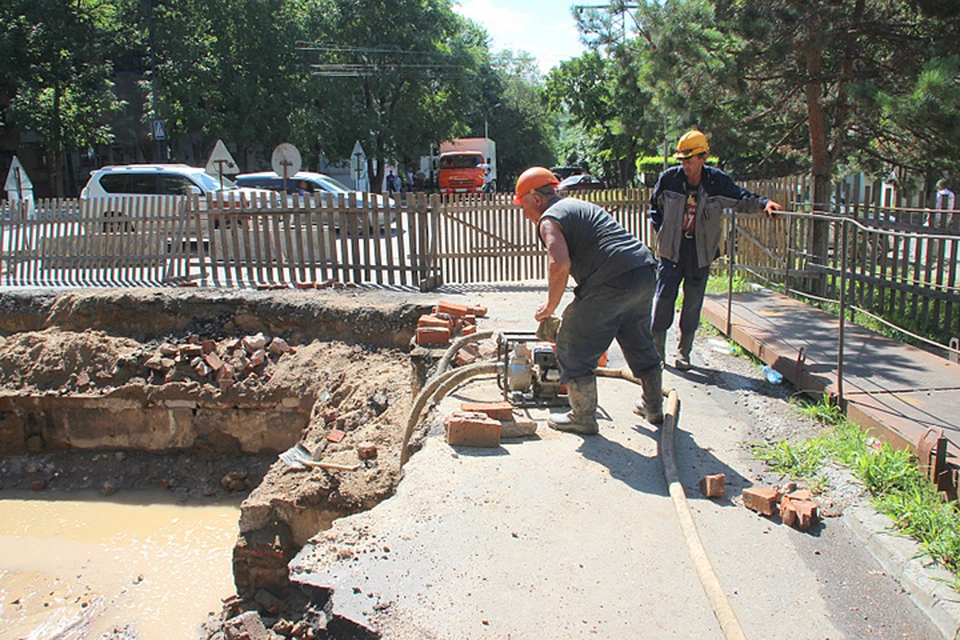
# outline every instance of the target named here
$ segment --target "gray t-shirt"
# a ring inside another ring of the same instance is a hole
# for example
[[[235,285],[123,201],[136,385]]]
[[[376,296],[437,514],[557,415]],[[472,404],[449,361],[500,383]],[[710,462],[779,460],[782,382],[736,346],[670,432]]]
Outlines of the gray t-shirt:
[[[656,260],[650,250],[634,236],[628,232],[608,213],[598,205],[573,198],[561,198],[552,204],[544,213],[541,219],[552,218],[560,224],[568,249],[571,261],[571,274],[577,283],[579,291],[605,283],[638,267],[656,264]]]

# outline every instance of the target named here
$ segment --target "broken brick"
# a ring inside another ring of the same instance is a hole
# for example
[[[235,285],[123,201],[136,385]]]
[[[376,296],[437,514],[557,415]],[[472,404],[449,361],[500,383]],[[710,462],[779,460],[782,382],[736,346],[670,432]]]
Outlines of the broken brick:
[[[487,307],[479,306],[467,306],[467,313],[476,317],[485,317],[487,314]]]
[[[450,329],[451,325],[450,321],[448,319],[442,318],[432,315],[423,315],[418,320],[418,327],[429,327],[427,326],[440,327]]]
[[[781,520],[785,525],[795,527],[802,531],[809,531],[811,527],[819,521],[818,505],[811,500],[797,499],[787,496],[780,502],[780,514]]]
[[[471,353],[464,349],[460,349],[457,353],[455,362],[457,366],[464,366],[472,364],[476,361],[477,357],[476,355]]]
[[[357,447],[358,458],[365,460],[377,458],[378,452],[377,446],[372,443],[367,442],[362,442]]]
[[[716,474],[702,477],[699,483],[699,488],[703,496],[710,498],[714,498],[723,497],[725,493],[725,474]]]
[[[416,343],[421,346],[440,345],[444,345],[449,344],[451,334],[450,330],[439,327],[421,327],[416,330]]]
[[[456,317],[461,318],[467,315],[468,309],[466,305],[462,305],[445,301],[440,301],[436,307],[437,313],[445,313]]]
[[[446,439],[448,444],[456,446],[479,447],[499,447],[500,439],[501,423],[482,413],[468,412],[455,412],[445,419]]]
[[[744,506],[752,510],[767,516],[772,516],[777,513],[777,501],[778,495],[777,490],[769,487],[750,487],[743,490],[741,495]]]
[[[346,435],[344,431],[337,429],[333,429],[327,434],[326,439],[330,442],[337,443],[343,440]]]
[[[482,413],[491,418],[497,420],[513,420],[513,406],[508,402],[502,401],[500,402],[461,402],[461,409],[463,412]]]
[[[476,324],[469,324],[462,327],[461,334],[464,336],[475,334],[477,330]]]

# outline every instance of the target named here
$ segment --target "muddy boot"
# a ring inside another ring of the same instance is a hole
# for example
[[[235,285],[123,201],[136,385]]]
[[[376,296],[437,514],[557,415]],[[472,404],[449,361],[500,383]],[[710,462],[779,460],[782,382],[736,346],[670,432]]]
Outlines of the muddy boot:
[[[678,349],[679,353],[675,361],[675,369],[682,371],[686,371],[692,369],[691,358],[691,354],[694,338],[694,334],[685,334],[681,333]]]
[[[551,414],[548,419],[548,425],[556,430],[590,435],[598,433],[598,424],[595,416],[597,407],[597,390],[596,379],[593,375],[577,378],[573,378],[567,381],[568,398],[572,410],[562,414]]]
[[[661,363],[665,363],[665,353],[666,331],[654,331],[653,336],[656,349],[660,357]]]
[[[663,403],[662,370],[658,368],[648,373],[640,379],[642,387],[642,398],[635,403],[634,412],[643,417],[651,424],[661,424],[663,420]]]

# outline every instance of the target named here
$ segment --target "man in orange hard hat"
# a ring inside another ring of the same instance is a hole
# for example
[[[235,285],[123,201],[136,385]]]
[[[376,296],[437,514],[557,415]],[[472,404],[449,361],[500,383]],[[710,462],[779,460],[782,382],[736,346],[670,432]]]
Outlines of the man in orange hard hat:
[[[696,129],[682,135],[676,149],[675,157],[682,165],[663,171],[653,191],[651,218],[657,232],[658,274],[652,329],[658,352],[664,361],[666,333],[673,321],[675,303],[681,281],[683,285],[683,303],[679,322],[680,334],[675,367],[679,370],[691,369],[691,351],[699,320],[711,263],[719,256],[719,245],[722,233],[722,210],[729,208],[748,213],[765,212],[768,216],[781,209],[779,204],[765,197],[751,193],[738,186],[728,174],[706,164],[709,147],[705,135]]]
[[[548,298],[536,309],[534,317],[539,322],[552,316],[560,304],[570,276],[577,282],[573,300],[565,307],[556,340],[556,355],[561,374],[560,383],[566,383],[571,411],[549,416],[548,423],[554,429],[594,435],[599,430],[596,418],[597,396],[595,369],[602,355],[616,338],[634,376],[640,379],[643,387],[642,399],[637,403],[649,423],[658,424],[663,421],[662,366],[651,335],[650,316],[656,280],[656,261],[651,251],[599,206],[578,199],[558,197],[555,190],[559,180],[545,167],[532,167],[521,174],[516,183],[514,203],[521,206],[526,219],[537,226],[538,236],[546,247],[548,259]]]

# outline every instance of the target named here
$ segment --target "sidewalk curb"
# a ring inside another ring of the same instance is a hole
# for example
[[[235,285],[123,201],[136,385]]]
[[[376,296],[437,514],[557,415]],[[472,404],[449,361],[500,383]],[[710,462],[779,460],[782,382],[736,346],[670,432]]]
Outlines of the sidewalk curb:
[[[944,638],[953,639],[960,638],[960,595],[950,587],[950,582],[956,578],[952,573],[937,566],[914,540],[895,532],[893,520],[868,506],[852,506],[844,509],[843,520],[865,545],[887,574],[897,581],[915,604],[941,632]]]

